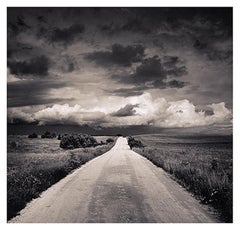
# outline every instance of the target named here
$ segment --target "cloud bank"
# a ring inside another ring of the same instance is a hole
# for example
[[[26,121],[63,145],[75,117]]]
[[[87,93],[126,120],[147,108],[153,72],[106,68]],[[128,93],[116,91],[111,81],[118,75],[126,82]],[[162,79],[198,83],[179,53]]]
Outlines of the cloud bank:
[[[82,125],[86,124],[94,126],[112,127],[117,126],[140,125],[152,125],[156,127],[170,128],[183,127],[205,126],[217,124],[231,124],[232,118],[232,112],[225,107],[225,103],[222,102],[205,106],[212,110],[211,113],[195,108],[197,107],[188,100],[168,101],[164,98],[159,98],[153,99],[150,93],[146,93],[142,95],[134,97],[129,97],[125,106],[122,106],[114,112],[110,111],[108,107],[104,108],[83,109],[80,105],[70,106],[68,104],[60,105],[56,104],[50,107],[48,107],[31,114],[24,112],[19,108],[11,108],[8,115],[13,123],[14,118],[20,118],[25,121],[31,122],[36,121],[39,125],[50,124],[75,124]]]

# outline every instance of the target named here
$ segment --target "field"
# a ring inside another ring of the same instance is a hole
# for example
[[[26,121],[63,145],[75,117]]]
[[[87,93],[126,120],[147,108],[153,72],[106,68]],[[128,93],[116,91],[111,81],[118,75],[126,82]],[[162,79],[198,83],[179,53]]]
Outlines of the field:
[[[95,147],[87,148],[80,148],[72,150],[64,150],[59,147],[60,141],[55,138],[53,139],[43,139],[39,138],[35,139],[30,139],[26,136],[18,135],[8,135],[7,151],[8,149],[7,158],[7,207],[8,219],[14,217],[19,211],[25,207],[28,202],[37,197],[46,189],[64,177],[72,171],[88,161],[108,151],[116,142]],[[98,142],[105,142],[108,137],[106,136],[95,137]],[[116,140],[116,138],[112,137],[111,138]]]
[[[151,161],[151,162],[167,171],[177,181],[189,191],[193,193],[203,204],[209,204],[218,211],[221,219],[225,222],[232,222],[232,151],[232,138],[229,136],[177,136],[149,135],[139,135],[134,137],[134,138],[141,141],[146,146],[143,148],[135,148],[133,149]]]

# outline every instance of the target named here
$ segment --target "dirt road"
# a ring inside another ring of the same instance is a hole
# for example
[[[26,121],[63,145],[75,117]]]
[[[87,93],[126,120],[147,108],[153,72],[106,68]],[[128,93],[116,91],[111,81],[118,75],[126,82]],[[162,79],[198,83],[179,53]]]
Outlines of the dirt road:
[[[116,145],[108,152],[101,156],[89,162],[76,171],[59,182],[46,191],[38,198],[29,203],[26,208],[21,211],[20,215],[11,220],[10,222],[25,223],[29,222],[40,223],[79,223],[94,222],[101,223],[105,222],[110,223],[139,223],[143,222],[164,223],[184,223],[217,222],[193,197],[167,175],[162,169],[158,168],[140,155],[129,149],[126,138],[120,137],[117,141]]]

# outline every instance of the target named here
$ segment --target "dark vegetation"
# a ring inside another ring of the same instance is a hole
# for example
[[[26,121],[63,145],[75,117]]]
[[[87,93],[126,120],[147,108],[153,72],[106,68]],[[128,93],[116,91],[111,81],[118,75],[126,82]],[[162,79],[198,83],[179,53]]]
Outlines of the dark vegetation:
[[[106,143],[113,143],[114,141],[114,139],[110,138],[109,137],[106,141]]]
[[[65,150],[59,147],[60,142],[57,138],[53,139],[44,138],[32,139],[21,136],[8,136],[7,172],[7,216],[8,220],[17,215],[18,212],[25,207],[27,203],[33,199],[38,197],[42,192],[74,170],[90,160],[106,152],[112,148],[115,143],[116,138],[110,144],[106,144],[107,137],[99,137],[93,138],[100,143],[104,143],[104,145],[98,145],[95,147],[88,147],[69,150]],[[93,140],[90,137],[86,140]]]
[[[65,135],[61,138],[60,147],[64,149],[85,148],[88,147],[96,147],[98,144],[97,140],[93,137],[87,134],[68,134],[66,135]]]
[[[38,138],[38,135],[35,133],[33,133],[29,135],[28,138]]]
[[[199,138],[193,141],[189,141],[187,138],[183,139],[173,138],[169,141],[169,139],[162,139],[156,135],[143,135],[138,137],[146,146],[144,149],[138,148],[134,150],[148,159],[157,166],[162,168],[189,191],[193,193],[203,204],[209,204],[217,210],[220,214],[220,218],[225,222],[232,222],[232,145],[231,141],[225,143],[221,140],[214,141],[209,142],[203,139],[199,142]]]
[[[137,140],[130,136],[129,138],[128,136],[128,145],[129,145],[131,149],[135,147],[136,148],[143,148],[144,146],[140,140]]]
[[[41,134],[41,138],[47,138],[51,139],[52,138],[56,138],[56,134],[55,133],[51,133],[48,131],[46,131],[42,136]]]

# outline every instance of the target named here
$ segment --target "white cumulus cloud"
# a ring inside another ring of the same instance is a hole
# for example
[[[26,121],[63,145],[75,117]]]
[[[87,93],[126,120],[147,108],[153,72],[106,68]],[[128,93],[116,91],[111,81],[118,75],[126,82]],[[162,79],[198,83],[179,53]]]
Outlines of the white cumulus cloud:
[[[61,105],[56,104],[51,107],[46,108],[35,113],[34,116],[35,119],[38,120],[40,125],[48,124],[52,124],[56,123],[61,124],[93,124],[98,123],[104,119],[105,115],[103,112],[97,111],[93,111],[87,110],[83,108],[79,105],[76,105],[72,107],[67,104]]]
[[[203,111],[197,111],[196,106],[187,100],[172,101],[168,102],[165,98],[161,98],[153,99],[150,93],[146,93],[138,97],[134,97],[130,98],[130,102],[139,105],[135,108],[136,112],[136,116],[127,119],[125,118],[118,118],[118,124],[124,123],[125,119],[129,124],[130,120],[135,125],[147,124],[151,124],[158,127],[186,127],[203,126],[217,124],[227,123],[231,123],[232,115],[231,111],[225,107],[225,103],[223,102],[216,104],[205,105],[212,109],[213,114],[209,116]]]
[[[103,106],[99,106],[91,109],[87,109],[77,104],[73,106],[66,104],[61,105],[57,104],[50,107],[44,108],[31,114],[28,110],[22,110],[19,108],[13,108],[8,110],[8,118],[13,121],[14,118],[29,122],[38,121],[40,125],[49,124],[77,124],[82,125],[86,124],[95,126],[98,125],[108,127],[134,125],[150,125],[158,127],[170,128],[183,127],[187,127],[206,126],[218,124],[221,125],[231,125],[232,119],[232,111],[225,107],[225,103],[223,102],[215,104],[205,105],[207,108],[213,110],[210,115],[204,111],[198,110],[195,105],[188,100],[168,101],[164,98],[152,98],[151,94],[145,93],[140,96],[130,97],[126,99],[125,104],[116,104],[112,106],[107,102],[105,107]],[[112,98],[110,103],[113,103]]]
[[[15,123],[16,121],[17,120],[23,122],[25,122],[30,123],[35,121],[35,119],[34,119],[32,114],[24,111],[24,109],[18,108],[9,108],[7,112],[8,122],[11,123]]]

